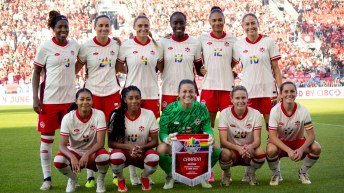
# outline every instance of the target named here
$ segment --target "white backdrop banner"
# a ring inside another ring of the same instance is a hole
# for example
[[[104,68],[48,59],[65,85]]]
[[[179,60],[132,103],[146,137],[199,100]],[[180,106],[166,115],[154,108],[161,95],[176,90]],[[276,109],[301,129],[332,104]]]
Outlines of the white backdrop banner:
[[[0,95],[0,105],[3,106],[23,105],[32,105],[33,103],[32,93],[28,93],[26,94],[8,94]]]
[[[309,88],[297,88],[297,98],[300,99],[311,99],[330,98],[344,98],[344,87],[313,87]]]

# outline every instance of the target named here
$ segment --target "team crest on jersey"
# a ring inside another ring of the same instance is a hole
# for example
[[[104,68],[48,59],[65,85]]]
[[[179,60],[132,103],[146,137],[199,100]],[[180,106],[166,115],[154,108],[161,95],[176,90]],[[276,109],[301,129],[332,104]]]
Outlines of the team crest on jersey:
[[[53,55],[57,56],[60,56],[60,53],[56,53]]]
[[[300,125],[300,121],[296,121],[295,124],[295,126],[299,127]]]
[[[225,42],[224,44],[227,48],[230,44],[229,42]]]
[[[284,123],[283,122],[279,122],[278,124],[278,128],[281,129],[284,125]]]
[[[98,52],[94,52],[93,55],[98,55],[99,53]]]
[[[142,126],[140,126],[139,129],[140,132],[143,132],[144,131],[144,127]]]
[[[230,128],[231,127],[235,128],[236,126],[234,124],[230,124]]]
[[[207,102],[203,99],[202,101],[201,99],[201,103],[205,105],[206,103]]]
[[[91,130],[95,130],[95,126],[93,125],[91,125],[90,128]]]
[[[175,121],[177,122],[172,123],[175,125],[179,125],[179,122]]]
[[[193,122],[197,125],[200,125],[201,121],[200,119],[197,119]]]
[[[262,54],[265,50],[266,49],[262,47],[261,49],[260,47],[260,52],[262,52]]]
[[[70,53],[72,53],[70,54],[74,56],[74,54],[75,54],[73,50],[72,49]]]
[[[88,142],[89,140],[89,135],[83,135],[82,138],[84,139],[81,139],[85,142]]]
[[[190,48],[186,47],[188,48],[185,48],[186,53],[187,52],[190,52]]]
[[[42,120],[40,123],[40,127],[43,128],[45,127],[45,124]]]
[[[173,47],[168,47],[168,50],[173,50]]]
[[[80,129],[74,129],[75,134],[76,133],[79,133],[80,131]]]
[[[208,45],[212,45],[214,43],[210,42],[207,42]]]
[[[150,53],[151,55],[155,55],[155,51],[153,50],[151,50]]]
[[[252,125],[250,123],[246,125],[247,129],[251,129],[252,127]]]
[[[114,53],[116,52],[112,51],[109,53],[113,56],[116,54]]]
[[[162,102],[162,107],[166,107],[167,106],[167,102],[165,101]]]
[[[243,53],[248,53],[248,50],[243,50]]]
[[[137,51],[133,51],[133,54],[137,54],[139,52]]]

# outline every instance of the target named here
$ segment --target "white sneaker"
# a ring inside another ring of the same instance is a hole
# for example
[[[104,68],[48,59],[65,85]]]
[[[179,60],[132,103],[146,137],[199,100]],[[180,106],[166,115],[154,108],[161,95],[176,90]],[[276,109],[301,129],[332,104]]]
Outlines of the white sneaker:
[[[172,189],[174,186],[175,181],[174,180],[172,177],[168,176],[167,175],[165,183],[163,187],[163,189]]]
[[[277,174],[273,174],[270,181],[270,186],[275,186],[279,185],[280,180],[279,179],[279,175]]]
[[[249,184],[253,186],[258,185],[257,179],[256,178],[256,174],[253,172],[248,172],[249,182]]]
[[[220,185],[223,186],[229,186],[230,185],[232,181],[231,176],[227,176],[223,175],[222,178]]]
[[[98,179],[97,182],[97,186],[96,193],[102,193],[106,192],[106,189],[104,180],[102,180]]]
[[[307,173],[298,173],[299,178],[303,185],[304,184],[311,184],[311,182]]]
[[[149,175],[148,179],[149,177],[149,183],[152,185],[156,184],[155,183]]]
[[[66,189],[66,193],[75,192],[76,188],[76,181],[70,178],[68,178],[67,186]]]
[[[209,180],[206,180],[202,182],[201,183],[202,188],[212,188],[212,185],[207,181]]]
[[[242,179],[241,181],[244,182],[249,182],[249,177],[245,174]]]
[[[45,180],[40,188],[40,190],[44,191],[49,190],[52,188],[52,182],[47,180],[46,181]]]
[[[137,176],[133,176],[133,178],[131,175],[130,179],[131,183],[133,186],[140,185],[141,185],[141,183]]]
[[[282,182],[283,180],[280,170],[278,173],[279,178],[279,182]]]

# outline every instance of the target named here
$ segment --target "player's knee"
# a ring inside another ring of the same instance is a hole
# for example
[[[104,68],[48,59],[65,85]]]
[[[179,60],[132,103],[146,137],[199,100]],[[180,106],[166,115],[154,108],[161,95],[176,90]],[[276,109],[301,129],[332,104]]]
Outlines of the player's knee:
[[[61,153],[59,153],[55,156],[54,161],[54,166],[58,169],[66,168],[66,167],[70,165],[70,163],[68,159]]]
[[[157,148],[157,153],[160,154],[169,154],[171,148],[170,145],[169,145],[165,143],[160,143]]]
[[[144,159],[144,162],[145,164],[150,166],[153,167],[157,166],[159,163],[159,156],[157,152],[153,150],[149,150],[149,152],[148,150]]]
[[[220,158],[221,160],[226,162],[230,161],[232,156],[232,152],[228,149],[227,148],[223,148],[221,154]]]
[[[313,142],[310,149],[311,149],[311,153],[316,155],[320,155],[321,151],[321,147],[319,143],[315,141],[316,142]]]
[[[126,159],[126,158],[122,150],[116,149],[115,149],[111,151],[110,157],[110,161],[112,165],[120,165],[125,163]]]
[[[109,153],[104,149],[99,149],[101,150],[98,150],[95,156],[95,161],[96,165],[105,165],[109,163],[110,157]]]
[[[269,143],[266,148],[266,153],[267,157],[273,158],[273,157],[277,156],[278,152],[278,150],[277,146],[271,143]]]

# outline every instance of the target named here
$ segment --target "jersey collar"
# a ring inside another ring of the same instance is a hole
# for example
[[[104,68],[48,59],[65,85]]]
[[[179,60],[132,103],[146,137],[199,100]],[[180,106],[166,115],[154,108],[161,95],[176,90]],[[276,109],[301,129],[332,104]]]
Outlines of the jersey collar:
[[[100,46],[104,47],[110,44],[111,40],[109,37],[108,40],[105,44],[102,44],[98,41],[97,40],[95,36],[93,39],[94,43]]]
[[[68,40],[65,42],[67,43],[61,44],[58,42],[57,41],[55,37],[53,37],[52,40],[56,45],[63,47],[67,45],[68,44]]]
[[[223,35],[220,37],[216,37],[213,33],[212,31],[210,34],[210,36],[215,39],[223,39],[226,35],[226,34],[223,30]]]
[[[246,41],[251,44],[255,44],[259,42],[262,38],[264,36],[261,34],[260,33],[256,41],[252,42],[252,41],[247,38],[249,37],[246,37]]]
[[[78,111],[77,109],[76,111],[76,115],[77,117],[81,122],[86,123],[91,119],[93,110],[91,108],[90,114],[88,116],[86,120],[83,120],[80,115]]]
[[[294,102],[294,107],[292,111],[291,115],[288,115],[288,114],[285,109],[283,103],[281,103],[281,107],[282,111],[285,116],[289,117],[293,116],[296,111],[297,107],[297,103]]]
[[[234,117],[238,119],[239,120],[243,120],[246,116],[248,113],[248,109],[246,106],[246,109],[241,119],[236,113],[234,109],[234,105],[231,109],[231,111]]]
[[[189,37],[188,33],[187,35],[186,33],[183,38],[181,40],[177,40],[173,34],[172,34],[171,38],[175,41],[177,42],[181,42],[186,41]]]
[[[126,118],[130,120],[130,121],[134,121],[140,116],[141,112],[141,107],[140,109],[139,107],[138,112],[134,118],[133,119],[131,118],[130,117],[127,110],[126,109],[125,114]]]
[[[144,46],[150,43],[151,40],[149,39],[151,38],[147,38],[147,41],[145,43],[141,43],[137,38],[136,36],[133,38],[136,43],[140,45]]]

